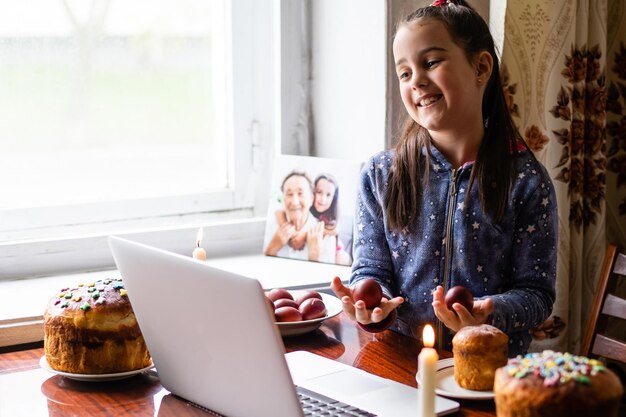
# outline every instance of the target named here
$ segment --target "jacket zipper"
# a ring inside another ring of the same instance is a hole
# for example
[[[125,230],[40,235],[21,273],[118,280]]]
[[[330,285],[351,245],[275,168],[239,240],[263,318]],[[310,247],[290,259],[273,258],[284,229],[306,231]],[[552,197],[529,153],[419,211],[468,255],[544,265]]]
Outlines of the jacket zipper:
[[[451,265],[452,247],[452,228],[454,211],[455,207],[456,185],[458,170],[456,169],[452,169],[451,187],[446,227],[445,248],[445,256],[444,271],[443,284],[444,296],[447,291]],[[437,335],[438,343],[437,345],[440,350],[443,349],[443,325],[441,321],[438,321],[437,326],[438,333]]]

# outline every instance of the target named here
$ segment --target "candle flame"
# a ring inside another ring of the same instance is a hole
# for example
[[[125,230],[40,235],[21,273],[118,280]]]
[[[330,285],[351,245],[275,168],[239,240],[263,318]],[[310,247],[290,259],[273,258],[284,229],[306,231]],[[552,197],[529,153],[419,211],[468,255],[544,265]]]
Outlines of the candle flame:
[[[435,336],[433,328],[430,324],[428,324],[424,326],[423,333],[422,342],[423,340],[423,345],[427,347],[432,347],[434,346]]]
[[[196,238],[197,246],[197,247],[201,247],[200,246],[202,242],[203,236],[203,229],[202,227],[198,229]]]

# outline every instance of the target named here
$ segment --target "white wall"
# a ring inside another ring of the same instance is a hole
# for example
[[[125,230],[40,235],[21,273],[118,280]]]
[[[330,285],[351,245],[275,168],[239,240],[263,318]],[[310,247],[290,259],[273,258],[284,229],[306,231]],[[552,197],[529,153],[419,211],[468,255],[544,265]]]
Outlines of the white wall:
[[[311,76],[312,112],[315,143],[314,156],[358,160],[364,160],[385,147],[386,87],[386,2],[379,0],[312,0],[311,4],[312,18],[312,57]]]
[[[395,24],[401,16],[427,4],[432,0],[301,0],[305,3],[283,0],[283,29],[295,31],[283,37],[283,43],[290,44],[281,73],[284,117],[281,129],[283,153],[356,160],[363,160],[394,142],[390,138],[397,133],[405,114],[397,89],[392,57],[387,56]],[[471,4],[488,19],[490,2],[486,0],[472,0]],[[302,67],[302,55],[310,46],[312,61],[308,70]],[[310,24],[311,38],[304,40],[299,29]],[[308,9],[312,16],[302,21],[302,9]],[[309,93],[311,97],[311,110],[305,105]],[[310,80],[303,79],[303,72],[310,72]],[[309,138],[314,140],[314,146],[309,148]],[[311,127],[308,123],[308,117],[312,118]]]

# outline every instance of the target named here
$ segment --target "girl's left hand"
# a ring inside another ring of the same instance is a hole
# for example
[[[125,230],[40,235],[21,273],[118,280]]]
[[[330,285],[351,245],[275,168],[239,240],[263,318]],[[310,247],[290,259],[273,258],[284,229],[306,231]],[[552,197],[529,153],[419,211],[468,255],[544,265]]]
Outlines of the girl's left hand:
[[[458,331],[462,328],[468,326],[484,324],[487,320],[489,316],[493,313],[494,309],[493,301],[489,298],[482,300],[474,300],[473,309],[471,313],[462,305],[456,302],[452,306],[453,310],[449,310],[446,306],[443,287],[438,285],[433,294],[433,300],[432,305],[436,316],[441,322],[454,332]]]
[[[345,314],[352,320],[364,325],[368,325],[378,323],[382,321],[404,301],[403,297],[396,297],[389,300],[383,297],[379,306],[372,309],[368,310],[363,300],[354,301],[352,289],[343,285],[339,277],[335,277],[331,282],[331,288],[335,294],[342,302],[342,307]]]

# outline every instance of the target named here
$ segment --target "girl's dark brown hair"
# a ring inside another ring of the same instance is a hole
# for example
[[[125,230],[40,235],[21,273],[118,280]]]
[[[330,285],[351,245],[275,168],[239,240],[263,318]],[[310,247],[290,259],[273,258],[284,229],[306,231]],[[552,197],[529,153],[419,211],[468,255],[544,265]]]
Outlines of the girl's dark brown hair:
[[[492,36],[486,23],[480,15],[461,1],[447,3],[441,6],[429,6],[421,8],[410,14],[399,24],[397,28],[413,24],[422,19],[433,19],[443,23],[456,44],[463,49],[469,62],[480,52],[487,51],[493,58],[493,68],[483,96],[482,111],[485,127],[485,135],[482,141],[470,175],[469,190],[476,181],[481,208],[497,222],[503,219],[514,174],[513,165],[517,143],[524,143],[514,124],[506,104],[501,81],[498,61]],[[385,198],[385,211],[390,229],[400,232],[412,230],[415,218],[421,209],[421,194],[428,181],[431,138],[427,130],[416,123],[409,115],[404,123],[396,148],[396,155],[390,175],[388,192]],[[420,168],[425,160],[426,171],[422,173]],[[423,155],[421,149],[426,149]]]

